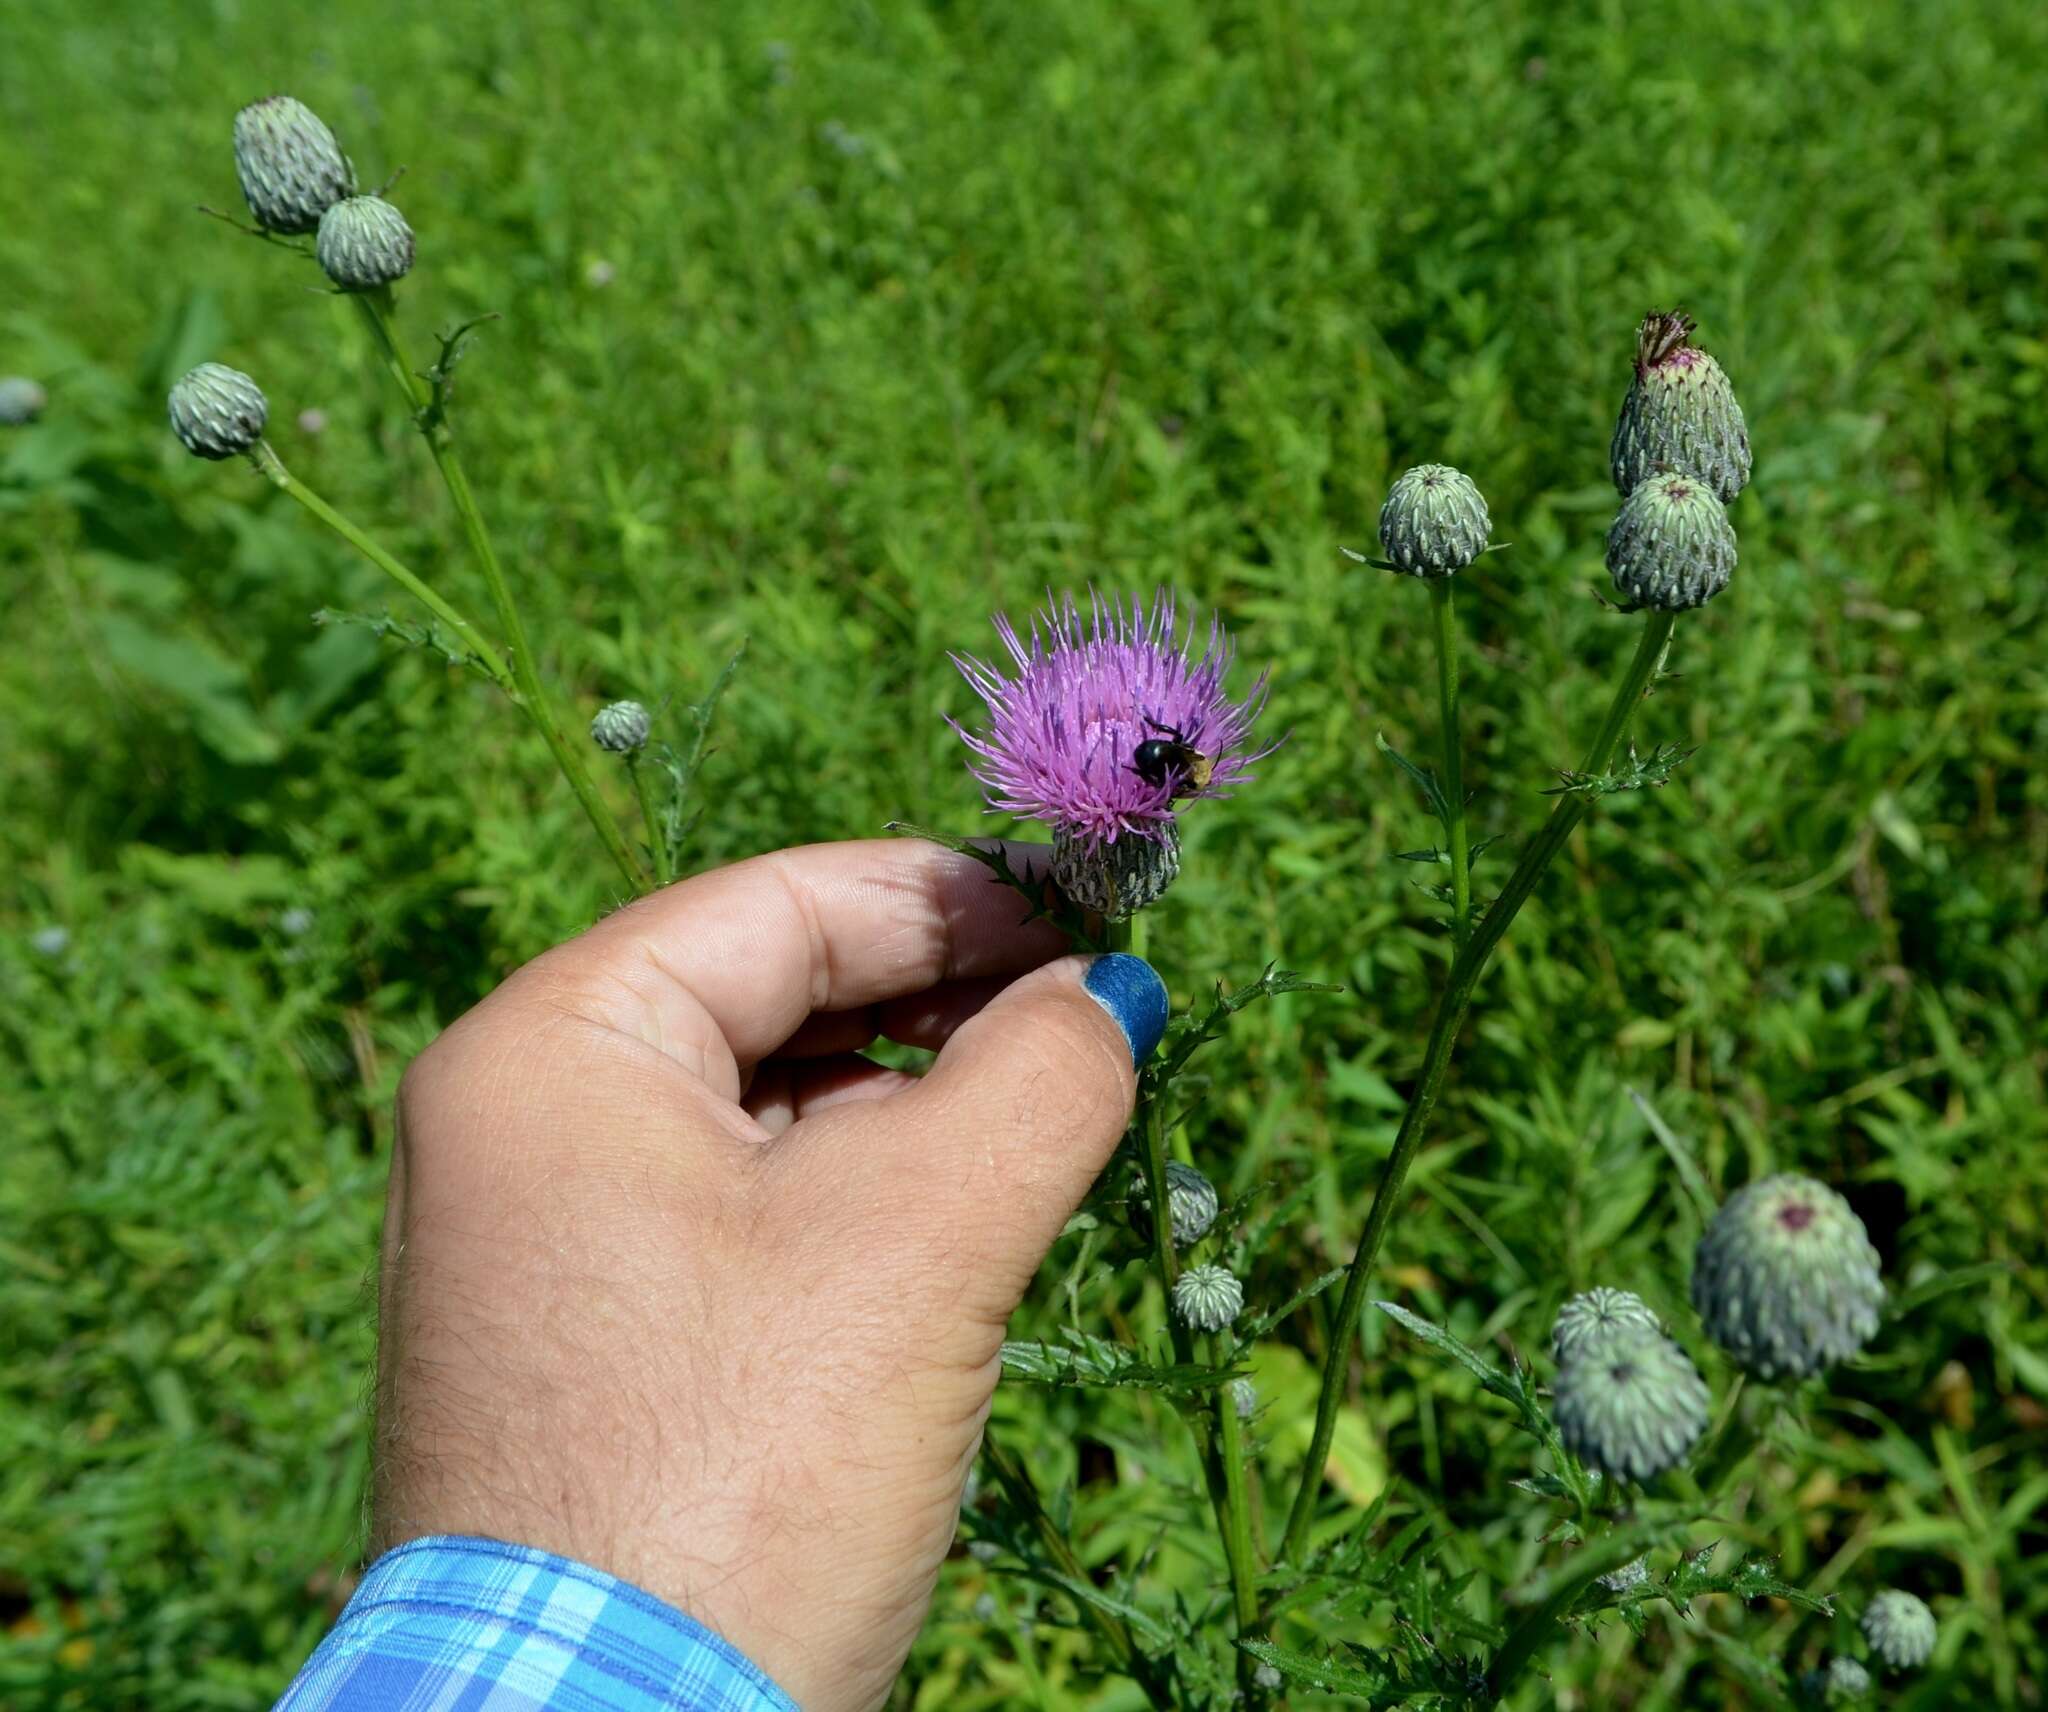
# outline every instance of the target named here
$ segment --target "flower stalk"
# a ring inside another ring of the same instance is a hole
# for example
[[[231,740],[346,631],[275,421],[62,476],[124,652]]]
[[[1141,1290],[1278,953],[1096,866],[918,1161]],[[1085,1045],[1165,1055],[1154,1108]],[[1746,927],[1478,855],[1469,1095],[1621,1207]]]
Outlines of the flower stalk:
[[[632,849],[617,818],[600,793],[580,749],[568,740],[539,676],[531,643],[465,472],[438,409],[434,390],[407,362],[395,325],[392,296],[387,286],[352,293],[387,364],[412,407],[414,419],[448,491],[474,559],[490,594],[506,646],[515,698],[539,732],[625,882],[638,895],[650,889],[649,872]]]
[[[1458,709],[1459,677],[1452,577],[1443,577],[1430,581],[1435,628],[1444,777],[1443,782],[1453,898],[1453,944],[1461,949],[1470,935],[1471,900],[1469,847]]]
[[[655,886],[666,886],[675,879],[673,854],[661,810],[655,794],[655,782],[651,771],[637,751],[624,757],[639,803],[654,870]]]
[[[1301,1561],[1332,1442],[1344,1379],[1368,1281],[1395,1204],[1435,1106],[1472,994],[1493,950],[1585,814],[1588,799],[1576,792],[1560,796],[1542,830],[1525,850],[1500,895],[1456,957],[1436,1012],[1418,1079],[1375,1194],[1331,1326],[1311,1444],[1283,1540],[1282,1561]],[[1671,611],[1649,610],[1635,650],[1580,771],[1590,776],[1603,773],[1662,661],[1676,616]]]

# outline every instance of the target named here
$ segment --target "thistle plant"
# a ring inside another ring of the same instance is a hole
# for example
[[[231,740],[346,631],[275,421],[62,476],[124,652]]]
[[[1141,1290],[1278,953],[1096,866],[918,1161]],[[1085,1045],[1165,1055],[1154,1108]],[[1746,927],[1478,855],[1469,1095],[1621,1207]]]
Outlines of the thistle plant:
[[[683,748],[649,744],[651,722],[642,708],[639,740],[623,747],[607,740],[620,726],[618,703],[600,714],[592,736],[627,764],[642,817],[645,855],[634,846],[597,783],[584,747],[572,740],[541,676],[510,574],[500,558],[457,449],[452,408],[453,374],[475,321],[439,335],[439,357],[423,372],[408,355],[393,286],[411,276],[416,258],[415,232],[403,214],[380,195],[358,193],[355,169],[332,130],[296,98],[277,94],[243,108],[233,125],[234,166],[255,226],[243,229],[277,247],[309,256],[360,316],[448,493],[496,623],[493,637],[452,596],[407,565],[292,473],[263,435],[270,407],[256,379],[219,363],[204,363],[175,383],[168,401],[171,426],[189,452],[214,461],[245,457],[273,484],[398,584],[429,616],[425,627],[390,618],[364,619],[377,630],[430,649],[493,683],[527,718],[541,737],[627,888],[636,894],[673,877],[688,821],[683,808],[709,723],[732,666],[689,716],[693,729]]]
[[[1929,1607],[1915,1595],[1899,1589],[1885,1589],[1876,1594],[1866,1607],[1859,1625],[1865,1641],[1886,1666],[1895,1671],[1917,1668],[1931,1658],[1937,1638],[1937,1624]]]

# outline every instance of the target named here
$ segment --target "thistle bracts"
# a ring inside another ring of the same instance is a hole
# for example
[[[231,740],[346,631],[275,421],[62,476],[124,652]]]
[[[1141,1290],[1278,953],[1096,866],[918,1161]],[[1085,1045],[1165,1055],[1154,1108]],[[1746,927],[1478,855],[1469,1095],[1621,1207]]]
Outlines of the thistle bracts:
[[[1165,1166],[1172,1238],[1176,1248],[1186,1248],[1199,1241],[1209,1230],[1220,1208],[1216,1189],[1202,1173],[1176,1159]],[[1131,1207],[1134,1225],[1144,1234],[1151,1234],[1151,1212],[1148,1193],[1142,1179]]]
[[[1062,894],[1079,907],[1111,921],[1123,921],[1158,900],[1178,877],[1181,863],[1181,841],[1177,827],[1169,822],[1155,833],[1127,833],[1111,843],[1092,845],[1085,835],[1058,828],[1053,837],[1051,874]]]
[[[290,96],[275,95],[251,104],[237,113],[233,127],[234,160],[242,191],[254,219],[263,230],[292,236],[316,231],[327,208],[355,192],[355,172],[330,129],[304,105]]]
[[[1646,1481],[1684,1461],[1709,1423],[1710,1395],[1686,1352],[1660,1333],[1632,1327],[1600,1339],[1588,1339],[1560,1369],[1554,1387],[1554,1417],[1565,1447],[1590,1468],[1608,1476]]]
[[[1895,1670],[1917,1668],[1932,1656],[1937,1637],[1937,1623],[1929,1607],[1915,1595],[1898,1589],[1886,1589],[1873,1597],[1864,1611],[1860,1626],[1866,1643],[1885,1664]]]
[[[344,291],[372,290],[395,282],[411,270],[415,257],[415,234],[396,207],[376,196],[356,196],[334,203],[320,218],[316,246],[319,264],[332,282]]]
[[[1558,1310],[1551,1334],[1552,1355],[1561,1365],[1595,1340],[1607,1338],[1619,1332],[1637,1330],[1662,1333],[1662,1322],[1640,1297],[1629,1291],[1602,1286],[1570,1297]]]
[[[1629,494],[1609,531],[1605,560],[1616,588],[1632,606],[1674,612],[1699,607],[1728,587],[1737,561],[1737,540],[1722,505],[1699,477],[1667,470],[1649,477]]]
[[[251,451],[260,443],[267,420],[267,399],[250,376],[221,364],[208,362],[191,370],[173,385],[168,396],[168,416],[175,434],[191,453],[212,460],[222,460]]]
[[[611,753],[631,754],[645,746],[651,731],[651,718],[645,706],[634,700],[623,700],[606,704],[593,718],[590,725],[590,738],[599,748]]]
[[[1695,324],[1682,310],[1648,315],[1639,326],[1634,375],[1618,419],[1610,450],[1611,471],[1617,489],[1625,497],[1662,468],[1692,475],[1705,482],[1721,504],[1731,504],[1750,479],[1751,453],[1744,417],[1727,377],[1713,357],[1688,341]]]
[[[1764,1378],[1807,1377],[1856,1354],[1877,1330],[1884,1296],[1878,1257],[1862,1223],[1843,1198],[1825,1185],[1798,1175],[1778,1175],[1756,1181],[1733,1194],[1711,1221],[1696,1250],[1690,1295],[1709,1335],[1744,1367]]]
[[[1243,1305],[1243,1286],[1226,1268],[1216,1265],[1203,1265],[1190,1268],[1180,1274],[1174,1284],[1172,1296],[1174,1310],[1183,1323],[1198,1331],[1211,1332],[1222,1330],[1235,1320]]]
[[[1453,467],[1427,463],[1407,470],[1394,484],[1379,514],[1379,537],[1386,559],[1401,573],[1427,578],[1447,576],[1467,567],[1487,548],[1491,524],[1486,502],[1470,478]]]

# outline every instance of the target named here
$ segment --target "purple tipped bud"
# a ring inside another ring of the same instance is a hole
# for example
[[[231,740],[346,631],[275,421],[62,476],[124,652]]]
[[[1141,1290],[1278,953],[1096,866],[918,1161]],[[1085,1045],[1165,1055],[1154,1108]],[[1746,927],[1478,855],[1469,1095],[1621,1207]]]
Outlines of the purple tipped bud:
[[[1618,490],[1626,497],[1660,468],[1676,469],[1705,481],[1722,504],[1731,504],[1749,480],[1752,460],[1745,420],[1728,379],[1713,357],[1688,341],[1696,323],[1680,310],[1651,313],[1639,326],[1634,377],[1620,413],[1611,448],[1611,471]]]
[[[1646,1481],[1684,1461],[1704,1432],[1709,1418],[1710,1394],[1685,1351],[1659,1333],[1632,1328],[1586,1344],[1561,1367],[1554,1388],[1554,1415],[1563,1443],[1582,1463],[1606,1475]]]

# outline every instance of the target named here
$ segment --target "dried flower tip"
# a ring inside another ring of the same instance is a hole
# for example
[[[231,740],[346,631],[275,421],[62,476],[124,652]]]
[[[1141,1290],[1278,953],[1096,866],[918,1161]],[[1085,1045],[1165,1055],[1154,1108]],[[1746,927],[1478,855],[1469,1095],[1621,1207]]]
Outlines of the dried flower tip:
[[[303,104],[289,96],[275,95],[246,106],[235,117],[233,129],[235,163],[243,194],[259,227],[282,235],[315,232],[326,209],[355,191],[354,171],[331,130]]]
[[[168,400],[168,417],[175,433],[190,452],[207,459],[223,460],[249,451],[260,442],[267,419],[267,399],[250,376],[221,364],[208,362],[195,367],[172,386]]]
[[[1233,1407],[1240,1422],[1250,1420],[1258,1408],[1258,1395],[1255,1383],[1250,1378],[1239,1378],[1231,1382],[1230,1393]]]
[[[0,376],[0,426],[24,426],[33,422],[47,405],[47,393],[41,385],[26,376]]]
[[[1200,1240],[1214,1222],[1220,1203],[1214,1187],[1200,1171],[1179,1161],[1169,1161],[1166,1170],[1171,1232],[1175,1246],[1182,1249]],[[1152,1227],[1148,1185],[1141,1177],[1129,1209],[1134,1227],[1149,1237]]]
[[[1659,468],[1673,469],[1705,481],[1722,504],[1731,504],[1749,480],[1753,462],[1744,417],[1727,377],[1713,357],[1688,341],[1695,323],[1681,311],[1648,315],[1639,326],[1634,374],[1617,423],[1609,456],[1616,488],[1626,497]]]
[[[1915,1595],[1898,1589],[1886,1589],[1873,1597],[1864,1611],[1860,1625],[1863,1636],[1871,1648],[1891,1669],[1912,1669],[1924,1664],[1932,1655],[1937,1637],[1937,1623],[1929,1607]]]
[[[1690,1296],[1710,1336],[1742,1365],[1763,1378],[1807,1377],[1856,1354],[1878,1330],[1884,1293],[1877,1254],[1860,1219],[1838,1193],[1806,1176],[1778,1175],[1756,1181],[1731,1196],[1711,1221],[1696,1250]]]
[[[1211,1332],[1222,1330],[1233,1322],[1244,1305],[1242,1284],[1224,1266],[1203,1265],[1190,1268],[1180,1274],[1173,1287],[1173,1305],[1184,1323],[1197,1330]]]
[[[1379,516],[1379,537],[1386,556],[1400,572],[1426,578],[1448,576],[1470,565],[1488,545],[1491,523],[1486,503],[1471,478],[1452,467],[1427,463],[1407,470],[1394,484]]]
[[[346,291],[370,290],[391,284],[409,272],[415,260],[415,236],[399,210],[379,197],[353,196],[335,203],[320,217],[316,247],[320,267],[337,286]]]
[[[1561,1368],[1554,1387],[1555,1419],[1565,1447],[1587,1465],[1609,1475],[1645,1481],[1681,1463],[1707,1428],[1711,1396],[1686,1353],[1662,1334],[1632,1328],[1589,1343]]]
[[[1605,560],[1616,587],[1632,605],[1677,612],[1700,606],[1728,587],[1737,561],[1737,540],[1722,506],[1700,478],[1668,470],[1643,480],[1624,502],[1609,532]]]
[[[611,753],[628,754],[638,751],[649,739],[652,719],[643,704],[633,700],[621,700],[606,705],[593,717],[590,727],[591,738],[598,747]]]
[[[1631,1292],[1602,1286],[1571,1297],[1558,1310],[1551,1336],[1553,1357],[1561,1364],[1591,1339],[1609,1336],[1618,1330],[1629,1329],[1663,1332],[1662,1323],[1640,1297]]]
[[[1181,864],[1181,841],[1177,826],[1169,821],[1154,834],[1129,832],[1112,843],[1092,845],[1084,835],[1057,828],[1053,838],[1051,875],[1061,892],[1080,908],[1102,916],[1106,921],[1123,921],[1158,900],[1177,878]]]

